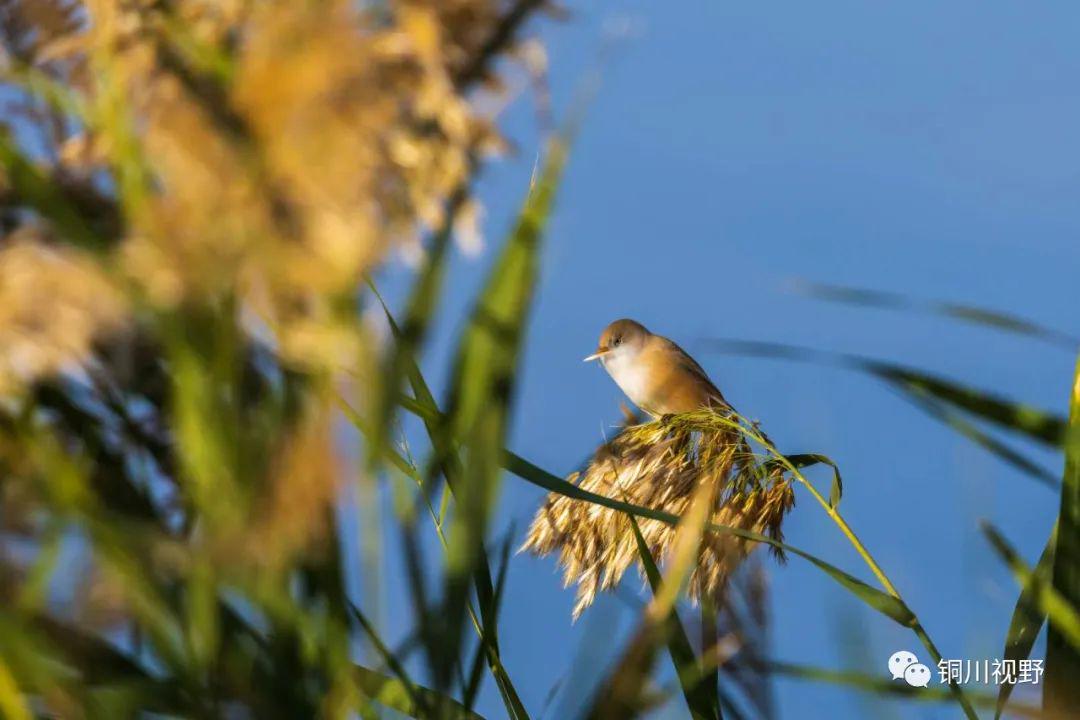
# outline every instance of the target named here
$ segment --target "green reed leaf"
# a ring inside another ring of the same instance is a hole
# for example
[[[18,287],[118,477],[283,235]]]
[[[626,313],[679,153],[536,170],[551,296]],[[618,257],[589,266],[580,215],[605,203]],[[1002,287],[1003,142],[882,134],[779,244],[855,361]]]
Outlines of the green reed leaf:
[[[401,325],[392,322],[395,342],[384,363],[375,413],[375,421],[372,427],[376,436],[371,443],[373,460],[378,461],[381,450],[389,445],[389,433],[394,424],[394,415],[397,407],[396,398],[400,391],[402,382],[409,374],[409,369],[413,359],[419,357],[432,320],[445,275],[454,217],[466,197],[466,185],[461,185],[447,203],[443,224],[433,236],[425,253],[423,264],[412,287]],[[369,281],[369,285],[382,303],[373,282]]]
[[[386,667],[393,672],[400,691],[404,692],[408,702],[414,709],[425,709],[436,706],[429,702],[432,698],[424,696],[408,675],[403,664],[393,653],[379,635],[374,625],[356,605],[350,602],[348,608],[353,618],[360,626],[377,655],[381,658]]]
[[[446,632],[434,656],[443,660],[434,666],[438,687],[444,687],[449,677],[449,665],[459,647],[470,582],[482,562],[484,533],[499,492],[501,470],[499,463],[508,426],[517,370],[538,273],[540,244],[567,157],[562,138],[552,139],[542,170],[530,191],[509,237],[489,274],[460,341],[455,360],[445,419],[437,430],[435,467],[443,465],[450,441],[462,444],[465,470],[453,490],[456,505],[451,524],[441,616]]]
[[[890,382],[898,387],[931,396],[998,426],[1050,447],[1062,447],[1065,438],[1066,422],[1063,418],[1041,409],[1005,398],[993,392],[970,386],[910,367],[849,354],[826,352],[789,344],[725,339],[713,339],[706,342],[708,348],[716,351],[746,356],[765,357],[837,366],[862,372]]]
[[[901,394],[917,408],[998,458],[1005,463],[1051,489],[1057,490],[1060,486],[1060,480],[1056,475],[976,425],[961,412],[954,409],[949,405],[921,392],[917,392],[905,387],[893,385]]]
[[[439,717],[451,720],[484,720],[481,716],[468,710],[458,702],[425,687],[415,686],[408,689],[400,679],[388,676],[356,664],[353,669],[358,685],[366,695],[376,702],[412,718],[422,719],[430,716],[425,713],[425,708],[436,707],[440,709]],[[417,697],[423,698],[423,705],[418,702]]]
[[[829,466],[832,470],[832,479],[830,487],[829,501],[830,507],[835,509],[839,504],[843,491],[843,483],[838,465],[827,455],[812,453],[810,454],[803,454],[785,455],[786,459],[796,468],[801,469],[821,464]]]
[[[1057,537],[1053,552],[1052,577],[1052,595],[1059,597],[1065,609],[1056,617],[1048,603],[1046,610],[1049,624],[1043,706],[1048,713],[1066,717],[1080,707],[1080,640],[1080,550],[1080,360],[1074,375],[1070,403],[1069,429],[1065,449],[1065,465],[1057,527]]]
[[[815,283],[799,283],[798,290],[813,298],[849,305],[924,312],[1031,338],[1037,339],[1073,351],[1080,342],[1078,338],[1013,314],[965,304],[913,298],[899,294],[866,289]]]
[[[1043,583],[999,531],[988,523],[982,522],[982,529],[994,550],[1010,569],[1021,587],[1033,586],[1031,593],[1036,606],[1044,613],[1063,643],[1071,648],[1080,649],[1080,610],[1073,604],[1051,583]],[[1050,663],[1048,658],[1047,665],[1048,675]]]
[[[1048,412],[989,393],[909,368],[851,355],[832,353],[781,343],[719,339],[707,341],[708,348],[721,352],[745,356],[781,359],[835,366],[864,373],[883,381],[931,417],[945,424],[1003,461],[1048,487],[1056,488],[1059,484],[1055,476],[1030,459],[985,432],[966,419],[962,413],[984,420],[1023,437],[1050,446],[1059,446],[1064,432],[1064,420]]]
[[[406,367],[406,375],[413,392],[419,400],[407,399],[411,406],[402,402],[402,406],[421,419],[433,444],[435,456],[441,460],[440,468],[451,489],[460,484],[462,465],[454,446],[441,430],[445,422],[432,393],[414,357],[403,355],[402,360]],[[517,720],[527,720],[529,716],[500,658],[497,629],[497,625],[493,622],[490,627],[480,627],[480,640],[485,645],[488,664],[510,718]],[[490,569],[486,556],[482,554],[476,566],[474,577],[474,584],[480,604],[490,603],[495,594]],[[412,467],[391,448],[385,448],[386,454],[407,474],[423,481]],[[400,337],[401,331],[389,309],[383,303],[383,308],[395,339]],[[354,412],[349,416],[370,441],[373,436],[365,431],[365,427]]]
[[[1037,595],[1051,580],[1054,547],[1056,543],[1056,526],[1043,551],[1032,575],[1023,585],[1015,606],[1005,641],[1003,657],[1007,660],[1017,661],[1029,658],[1037,636],[1046,620],[1046,613],[1037,604]],[[995,720],[1001,717],[1014,687],[1013,683],[1004,683],[1000,686],[995,711]]]
[[[717,694],[709,692],[708,682],[710,678],[715,682],[715,676],[701,672],[701,664],[695,656],[691,643],[676,610],[673,607],[664,620],[664,633],[670,655],[692,718],[696,720],[721,719],[722,715]],[[637,544],[639,557],[654,596],[659,592],[662,582],[662,578],[634,516],[628,515]]]

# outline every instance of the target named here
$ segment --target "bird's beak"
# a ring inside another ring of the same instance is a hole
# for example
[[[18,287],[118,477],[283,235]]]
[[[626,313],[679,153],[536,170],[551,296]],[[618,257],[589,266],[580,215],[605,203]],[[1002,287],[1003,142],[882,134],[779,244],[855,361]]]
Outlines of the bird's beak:
[[[602,348],[598,348],[597,352],[585,358],[584,358],[583,362],[590,362],[601,358],[609,352],[609,350]]]

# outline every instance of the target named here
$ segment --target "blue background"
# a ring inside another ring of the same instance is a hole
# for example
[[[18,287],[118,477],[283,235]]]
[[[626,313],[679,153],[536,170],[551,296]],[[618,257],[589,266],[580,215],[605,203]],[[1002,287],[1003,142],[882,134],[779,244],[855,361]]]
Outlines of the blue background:
[[[949,658],[999,658],[1017,588],[978,530],[978,520],[988,518],[1034,563],[1056,515],[1057,496],[936,423],[872,379],[833,368],[709,354],[702,341],[712,336],[779,341],[902,361],[1065,414],[1074,358],[1069,350],[932,316],[823,303],[792,291],[792,280],[804,279],[977,304],[1027,316],[1065,331],[1076,330],[1080,160],[1079,7],[1074,3],[959,2],[634,2],[573,4],[569,21],[534,24],[548,48],[555,108],[563,113],[587,69],[597,66],[607,26],[628,26],[633,31],[614,48],[576,144],[546,241],[542,276],[518,393],[510,447],[558,475],[570,472],[620,418],[621,392],[598,367],[580,363],[607,322],[627,315],[676,340],[697,357],[737,408],[760,421],[785,452],[824,451],[840,463],[847,483],[842,511]],[[504,661],[535,718],[577,654],[585,653],[566,693],[547,708],[546,719],[567,717],[635,620],[632,607],[611,596],[571,625],[572,591],[562,589],[553,560],[521,555],[511,562],[501,627]],[[888,677],[884,663],[894,650],[909,649],[929,660],[913,634],[861,605],[821,572],[797,558],[780,568],[770,561],[773,658]],[[478,258],[456,257],[424,368],[437,388],[442,388],[457,333],[527,186],[539,142],[535,105],[527,91],[501,121],[518,152],[486,168],[478,189],[488,208],[486,251]],[[957,707],[875,699],[835,686],[776,678],[778,713],[782,718],[954,718]],[[872,582],[867,570],[813,500],[801,490],[785,529],[788,540]],[[515,523],[520,536],[544,493],[508,475],[493,534]],[[383,614],[392,638],[404,638],[412,621],[396,554],[384,566]],[[381,280],[399,308],[409,273],[398,261]],[[489,679],[479,710],[492,719],[505,714]],[[1023,449],[1058,474],[1061,460],[1035,447]],[[656,716],[684,717],[679,697]]]

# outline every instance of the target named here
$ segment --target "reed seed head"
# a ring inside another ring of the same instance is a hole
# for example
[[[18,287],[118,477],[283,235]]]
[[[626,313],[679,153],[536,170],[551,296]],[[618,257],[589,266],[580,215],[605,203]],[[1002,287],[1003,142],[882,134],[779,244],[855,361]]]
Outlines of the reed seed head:
[[[777,462],[754,451],[752,443],[769,442],[758,428],[729,411],[723,414],[707,409],[626,427],[616,438],[600,446],[585,470],[571,475],[567,480],[591,492],[681,517],[688,509],[696,490],[704,484],[711,488],[711,523],[759,533],[780,541],[782,520],[794,503],[792,481]],[[638,557],[637,543],[627,513],[552,492],[536,515],[521,549],[543,556],[557,552],[565,586],[577,585],[574,619],[593,603],[598,592],[614,588]],[[759,542],[734,535],[709,530],[703,535],[687,592],[694,602],[703,597],[721,601],[728,578]],[[677,529],[662,521],[638,517],[638,526],[658,566],[669,556]],[[777,557],[783,561],[783,551],[773,548]]]

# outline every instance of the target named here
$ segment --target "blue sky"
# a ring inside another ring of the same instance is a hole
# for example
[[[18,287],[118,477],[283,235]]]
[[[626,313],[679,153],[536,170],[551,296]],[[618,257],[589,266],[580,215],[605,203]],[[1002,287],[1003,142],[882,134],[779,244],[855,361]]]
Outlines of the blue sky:
[[[570,21],[537,25],[548,48],[556,107],[564,110],[584,68],[595,66],[606,23],[625,20],[637,31],[614,52],[576,145],[546,241],[543,274],[521,375],[511,447],[557,475],[571,471],[619,418],[620,392],[598,367],[581,364],[603,326],[617,317],[632,316],[691,351],[742,413],[758,418],[785,452],[825,452],[840,463],[846,480],[843,513],[921,618],[947,658],[999,657],[1017,588],[978,532],[978,520],[988,518],[1033,562],[1052,524],[1058,498],[938,425],[878,383],[837,369],[709,354],[701,341],[713,336],[778,341],[903,361],[1064,414],[1074,359],[1070,351],[929,316],[826,304],[791,292],[793,280],[838,283],[997,308],[1075,333],[1076,274],[1080,264],[1080,138],[1079,5],[1063,2],[754,3],[634,1],[573,3]],[[590,672],[613,657],[633,616],[623,603],[611,598],[571,625],[572,591],[563,590],[552,560],[518,556],[511,563],[501,628],[505,662],[535,714],[592,629]],[[922,650],[910,632],[861,607],[818,570],[796,559],[781,568],[770,561],[774,658],[842,670],[866,652],[861,669],[888,678],[885,662],[895,649]],[[504,116],[504,128],[519,152],[486,170],[478,191],[488,205],[487,250],[481,258],[456,257],[425,368],[437,386],[446,375],[453,341],[512,213],[524,194],[537,146],[535,115],[527,97]],[[777,679],[780,717],[865,718],[953,718],[956,708],[894,702],[874,704],[836,687]],[[810,497],[802,493],[785,529],[789,540],[868,580],[868,573]],[[495,531],[516,522],[518,534],[542,499],[540,490],[507,476]],[[409,621],[391,565],[385,599],[390,625],[402,633]],[[479,708],[491,719],[504,714],[489,682]],[[400,266],[383,278],[392,298],[404,295]],[[1026,449],[1056,473],[1061,462],[1051,454]],[[658,716],[682,717],[676,702]]]

